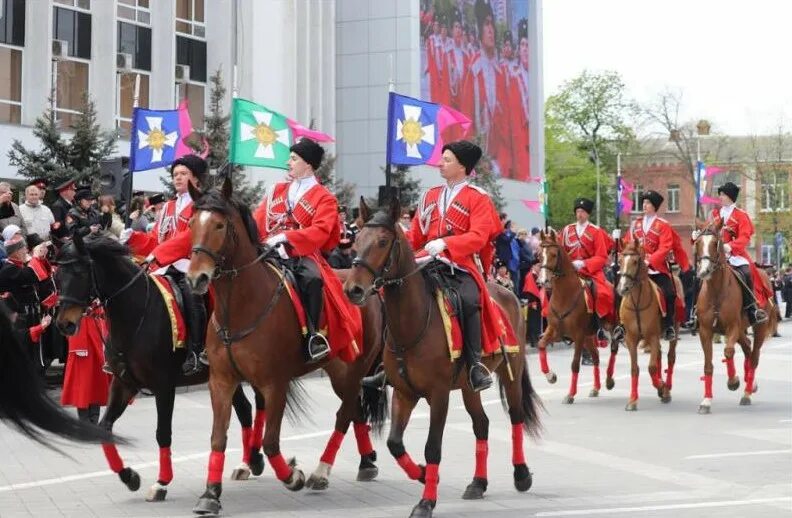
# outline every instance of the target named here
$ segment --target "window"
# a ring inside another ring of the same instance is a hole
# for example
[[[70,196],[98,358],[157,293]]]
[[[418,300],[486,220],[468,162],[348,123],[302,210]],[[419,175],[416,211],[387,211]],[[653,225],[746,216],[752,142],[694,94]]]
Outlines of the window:
[[[182,65],[186,65],[190,67],[190,81],[205,83],[207,78],[206,42],[186,37],[176,36],[176,63]]]
[[[632,196],[633,205],[631,213],[639,213],[643,212],[642,204],[640,200],[643,193],[643,186],[639,184],[636,184],[633,191]]]
[[[204,0],[177,0],[176,5],[176,15],[175,28],[176,32],[203,38],[205,37]]]
[[[193,83],[182,83],[177,85],[178,100],[187,99],[189,104],[189,112],[194,129],[200,129],[204,128],[205,105],[205,94],[206,86],[201,84]]]
[[[9,123],[21,123],[21,94],[22,54],[21,50],[0,46],[0,122]]]
[[[667,190],[667,212],[675,213],[680,211],[680,205],[679,201],[680,193],[680,188],[679,184],[669,184]]]
[[[766,172],[762,174],[761,181],[761,210],[764,212],[771,212],[775,210],[789,210],[789,173],[785,171],[776,171],[774,172]]]
[[[83,96],[89,92],[89,67],[88,63],[78,61],[62,60],[57,62],[56,73],[56,116],[61,128],[66,129],[74,127],[76,116],[81,113],[83,102]]]
[[[151,71],[151,30],[150,28],[123,22],[118,22],[118,37],[117,52],[129,54],[133,56],[133,68],[140,70]]]
[[[0,43],[4,43],[24,47],[25,33],[25,0],[6,0],[0,3]]]
[[[132,114],[134,103],[134,94],[135,76],[140,75],[140,81],[138,106],[145,108],[149,106],[149,93],[150,77],[148,74],[128,73],[120,73],[118,79],[118,90],[116,112],[116,125],[122,137],[129,137],[131,129]]]
[[[776,261],[775,245],[771,244],[763,244],[761,248],[761,264],[774,264]]]
[[[68,44],[68,53],[70,57],[75,57],[85,59],[91,59],[91,15],[83,12],[57,7],[55,6],[53,20],[53,39],[66,41]]]
[[[78,8],[85,10],[90,10],[90,0],[52,0],[56,3]]]
[[[122,18],[131,21],[149,25],[151,16],[149,8],[149,0],[118,0],[117,13],[118,18]]]

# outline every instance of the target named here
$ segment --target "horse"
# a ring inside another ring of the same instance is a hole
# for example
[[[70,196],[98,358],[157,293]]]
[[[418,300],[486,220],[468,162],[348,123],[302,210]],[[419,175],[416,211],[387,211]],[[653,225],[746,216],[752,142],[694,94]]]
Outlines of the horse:
[[[487,444],[489,423],[478,393],[472,391],[461,372],[465,368],[461,359],[450,360],[444,319],[440,312],[435,294],[417,266],[410,246],[398,222],[401,212],[398,199],[393,201],[388,209],[373,213],[361,197],[360,208],[360,231],[354,245],[357,255],[344,286],[350,301],[361,306],[379,298],[375,295],[382,289],[387,341],[383,353],[384,370],[395,390],[392,403],[391,426],[387,442],[389,450],[410,479],[425,483],[422,498],[412,511],[411,517],[430,517],[437,502],[438,469],[441,457],[442,438],[448,409],[449,395],[452,390],[461,389],[465,408],[471,417],[476,441],[476,469],[473,480],[462,496],[466,499],[482,499],[487,487]],[[539,411],[541,404],[531,382],[525,362],[525,329],[518,301],[512,292],[492,283],[487,285],[491,296],[506,310],[519,342],[519,350],[508,354],[508,361],[500,353],[482,359],[488,368],[498,373],[501,399],[508,408],[512,429],[514,484],[518,491],[527,491],[532,484],[532,476],[525,462],[523,450],[523,429],[536,436],[540,429]],[[430,405],[430,426],[425,448],[426,466],[416,465],[404,448],[403,436],[412,412],[420,398],[425,398]]]
[[[571,367],[572,373],[569,392],[561,402],[565,404],[572,404],[576,395],[581,356],[584,347],[590,352],[593,364],[594,385],[588,397],[598,397],[601,387],[598,350],[595,331],[591,325],[591,316],[588,312],[583,287],[567,253],[558,241],[556,232],[552,229],[548,232],[540,232],[541,263],[538,284],[546,289],[552,291],[547,316],[547,327],[538,344],[541,370],[550,384],[557,382],[557,376],[549,367],[546,350],[547,343],[568,338],[575,345]],[[615,342],[611,344],[611,353],[606,371],[606,387],[609,391],[616,385],[613,376],[618,348]]]
[[[711,414],[712,395],[713,355],[713,333],[723,334],[725,341],[724,353],[728,379],[727,386],[729,390],[736,391],[741,384],[734,363],[735,344],[739,343],[745,356],[744,367],[744,392],[739,404],[743,406],[751,404],[751,395],[757,391],[755,375],[759,362],[761,348],[770,328],[769,322],[753,325],[753,345],[747,335],[747,330],[750,324],[742,309],[742,292],[738,274],[732,270],[728,263],[721,239],[722,222],[698,225],[700,233],[695,241],[697,275],[701,282],[696,304],[696,315],[699,325],[699,336],[704,355],[704,377],[705,394],[698,410],[699,414]]]
[[[665,382],[662,378],[662,353],[660,339],[662,328],[662,315],[654,284],[650,279],[645,261],[645,251],[642,245],[636,241],[622,243],[622,251],[620,255],[620,276],[616,291],[623,298],[619,309],[621,323],[625,326],[625,342],[630,354],[631,364],[631,392],[625,411],[637,411],[639,369],[637,355],[638,344],[642,341],[648,347],[650,354],[648,371],[653,385],[657,390],[658,395],[663,403],[670,403],[677,342],[676,338],[670,342],[667,358],[668,363]],[[675,323],[675,332],[679,333],[679,324]]]
[[[176,387],[200,384],[207,382],[208,373],[204,372],[185,377],[180,370],[186,353],[184,348],[173,351],[171,322],[166,305],[152,279],[130,259],[128,249],[116,240],[105,236],[84,238],[76,234],[73,240],[62,247],[57,257],[56,281],[59,288],[60,305],[55,323],[65,336],[76,334],[84,314],[92,309],[92,300],[100,300],[110,324],[110,336],[105,346],[114,375],[110,385],[108,405],[98,425],[109,432],[140,389],[146,388],[154,394],[157,412],[156,438],[159,448],[159,471],[156,483],[151,486],[146,498],[149,502],[165,500],[173,475],[171,455],[172,421]],[[109,465],[130,491],[138,491],[142,480],[137,472],[124,464],[115,444],[108,440],[101,445]],[[252,473],[258,476],[264,469],[263,457],[257,447],[243,446],[243,461],[234,472],[234,479],[245,479]],[[235,396],[235,406],[243,426],[249,429],[252,421],[250,406],[241,390]],[[257,397],[257,422],[262,421],[264,401]]]
[[[273,250],[267,246],[262,254],[258,248],[258,231],[249,209],[233,198],[231,180],[226,177],[221,186],[203,193],[191,188],[195,211],[190,226],[193,247],[187,277],[194,293],[205,293],[212,284],[217,302],[207,338],[206,350],[211,366],[209,384],[213,414],[210,455],[206,488],[193,510],[199,514],[215,514],[220,511],[221,479],[229,418],[231,395],[242,380],[246,380],[264,394],[268,408],[268,422],[263,441],[263,448],[278,479],[292,492],[306,487],[325,490],[333,462],[349,426],[353,422],[361,460],[357,480],[371,480],[377,475],[376,454],[370,443],[366,414],[359,398],[361,380],[370,370],[380,351],[379,306],[374,302],[363,309],[363,353],[350,365],[335,357],[315,364],[306,363],[302,346],[303,335],[293,303],[289,300],[286,274],[265,259]],[[294,462],[287,464],[280,451],[279,439],[282,419],[287,405],[296,417],[305,411],[298,377],[322,367],[330,376],[332,387],[343,403],[336,414],[335,427],[318,466],[306,483],[305,476]]]
[[[109,441],[113,438],[108,431],[85,421],[75,419],[47,395],[45,384],[20,343],[14,329],[10,312],[4,304],[0,303],[0,420],[9,424],[21,433],[47,447],[60,451],[46,440],[47,433],[64,439],[81,442],[96,443]]]

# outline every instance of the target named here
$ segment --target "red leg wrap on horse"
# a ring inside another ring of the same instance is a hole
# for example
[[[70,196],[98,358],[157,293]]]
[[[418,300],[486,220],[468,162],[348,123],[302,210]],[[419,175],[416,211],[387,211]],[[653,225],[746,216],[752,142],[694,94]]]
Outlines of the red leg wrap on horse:
[[[252,431],[252,427],[242,427],[242,451],[243,449],[242,458],[243,463],[249,463],[251,454],[250,447],[251,443]]]
[[[332,465],[333,465],[335,461],[336,455],[344,439],[345,434],[337,430],[334,430],[319,461]]]
[[[549,368],[546,349],[539,348],[539,355],[541,372],[545,374],[549,373]]]
[[[475,461],[476,461],[474,477],[487,479],[487,469],[488,447],[488,441],[486,440],[476,440],[475,457]]]
[[[437,501],[437,493],[439,464],[426,464],[425,484],[422,498],[433,501]]]
[[[661,374],[659,370],[655,370],[655,371],[650,373],[651,380],[654,387],[658,388],[662,385],[662,381]]]
[[[638,398],[638,386],[639,376],[637,375],[632,375],[631,378],[631,386],[630,399],[633,400],[637,400]]]
[[[598,365],[594,366],[593,365],[594,383],[594,388],[599,391],[601,387],[600,373],[600,369]]]
[[[523,444],[523,438],[524,434],[523,429],[523,425],[521,424],[512,424],[512,465],[521,465],[525,463]]]
[[[115,445],[111,443],[103,443],[102,447],[109,466],[113,472],[118,473],[124,468],[123,462],[119,454]]]
[[[669,366],[666,370],[666,379],[665,383],[669,391],[670,389],[671,391],[672,385],[674,367],[673,365],[669,365]]]
[[[208,469],[207,484],[216,484],[221,483],[225,459],[225,452],[212,451],[209,458]]]
[[[713,398],[712,391],[712,384],[713,380],[712,375],[705,375],[700,378],[700,380],[704,381],[705,390],[704,397],[709,399]]]
[[[408,477],[412,480],[417,480],[421,475],[421,468],[413,462],[409,454],[406,452],[396,459],[399,466],[404,470]]]
[[[269,462],[275,473],[277,478],[281,481],[285,481],[290,477],[292,472],[292,468],[287,464],[281,453],[279,453],[268,457]]]
[[[736,375],[736,368],[734,363],[734,359],[733,357],[731,358],[725,358],[721,361],[726,364],[728,378],[731,379],[735,377]]]
[[[166,484],[171,482],[173,478],[173,471],[171,457],[171,451],[170,447],[163,447],[159,449],[159,470],[158,481]]]
[[[575,396],[577,391],[578,377],[579,373],[572,372],[571,380],[570,384],[569,395],[574,397]]]
[[[612,378],[615,370],[616,356],[616,352],[611,352],[608,363],[606,373],[608,378]]]
[[[371,454],[374,450],[369,434],[370,430],[370,426],[366,423],[353,423],[353,428],[357,444],[359,455],[364,456]]]
[[[749,367],[745,375],[745,391],[748,395],[753,393],[753,388],[755,375],[755,371],[753,368]]]
[[[253,430],[251,438],[250,447],[257,451],[261,448],[262,444],[263,434],[266,421],[266,410],[257,410],[254,422]]]

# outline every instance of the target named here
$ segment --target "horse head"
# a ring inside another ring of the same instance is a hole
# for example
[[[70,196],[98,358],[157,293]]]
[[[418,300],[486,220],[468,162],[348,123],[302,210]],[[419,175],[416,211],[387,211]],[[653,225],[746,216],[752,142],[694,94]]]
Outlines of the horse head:
[[[722,242],[720,238],[723,223],[720,219],[715,221],[698,225],[698,230],[699,234],[694,243],[697,260],[697,276],[703,280],[709,279],[725,260],[725,256],[722,249]]]
[[[619,260],[619,270],[620,278],[617,287],[617,291],[621,296],[625,296],[639,281],[646,270],[644,266],[645,256],[645,251],[642,245],[636,241],[632,241],[627,243],[622,242],[622,249]]]
[[[208,291],[210,281],[216,277],[226,265],[227,259],[234,257],[238,242],[237,236],[241,233],[248,233],[254,243],[258,239],[257,235],[253,236],[253,229],[245,229],[245,218],[250,219],[249,210],[241,205],[232,198],[233,188],[231,178],[226,176],[220,188],[214,188],[202,193],[190,183],[189,188],[194,205],[194,213],[189,225],[192,239],[190,262],[186,277],[192,291],[197,294],[202,295]]]
[[[404,275],[398,262],[398,258],[403,248],[408,249],[402,243],[404,236],[398,225],[400,214],[400,203],[398,199],[392,199],[388,207],[375,213],[367,205],[363,197],[360,198],[360,231],[355,240],[354,249],[356,255],[349,275],[344,284],[345,293],[353,304],[363,306],[370,295],[400,275]]]
[[[537,280],[539,285],[547,289],[551,288],[553,279],[563,275],[563,259],[565,255],[558,241],[558,237],[554,229],[550,229],[550,232],[540,231],[540,271]]]

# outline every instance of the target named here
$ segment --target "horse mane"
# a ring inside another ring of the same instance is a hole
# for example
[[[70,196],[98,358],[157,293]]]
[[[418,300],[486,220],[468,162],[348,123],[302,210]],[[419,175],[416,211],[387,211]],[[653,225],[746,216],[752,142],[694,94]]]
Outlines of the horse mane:
[[[395,231],[396,226],[396,222],[392,218],[390,213],[391,212],[384,208],[376,212],[365,224],[371,226],[379,226],[387,228]]]
[[[194,201],[194,208],[197,210],[205,210],[222,214],[227,217],[231,216],[233,211],[237,212],[242,220],[246,232],[252,244],[256,247],[259,243],[259,233],[257,225],[248,206],[235,198],[226,199],[219,188],[216,187],[204,193],[201,197]]]

